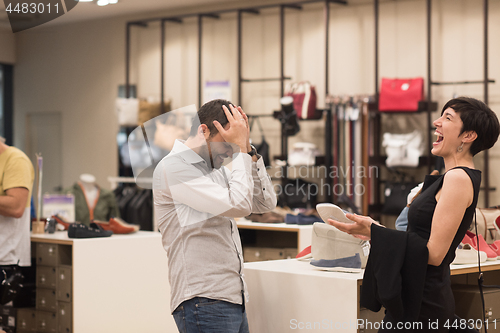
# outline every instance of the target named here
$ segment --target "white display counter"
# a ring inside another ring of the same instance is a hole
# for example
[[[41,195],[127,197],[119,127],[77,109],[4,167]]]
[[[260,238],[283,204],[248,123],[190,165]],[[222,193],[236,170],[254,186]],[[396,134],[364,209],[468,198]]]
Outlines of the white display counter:
[[[357,325],[358,320],[368,321],[375,325],[383,318],[383,313],[374,313],[366,309],[360,309],[359,304],[360,287],[362,283],[363,273],[326,272],[317,270],[307,261],[299,261],[295,259],[246,263],[244,272],[250,295],[247,308],[250,331],[260,333],[302,332],[318,332],[339,331],[347,333],[366,332],[377,332],[376,328],[372,330]],[[477,272],[477,265],[451,265],[451,272],[453,276],[464,276]],[[482,272],[500,271],[500,260],[481,264]]]
[[[245,274],[250,296],[247,305],[248,318],[251,332],[270,333],[305,331],[309,332],[330,330],[334,331],[337,327],[343,332],[356,332],[356,322],[358,307],[358,289],[359,283],[362,279],[362,273],[346,273],[318,271],[308,262],[291,259],[286,260],[245,263]],[[351,328],[350,321],[354,321]],[[313,328],[316,322],[316,330]]]
[[[170,289],[168,278],[167,256],[162,246],[160,233],[141,231],[127,235],[115,235],[105,238],[73,239],[68,238],[67,233],[58,231],[54,234],[31,234],[32,247],[37,250],[37,244],[56,244],[61,247],[61,251],[71,253],[70,262],[62,263],[72,268],[72,332],[77,333],[141,332],[156,333],[173,333],[178,331],[170,311]]]

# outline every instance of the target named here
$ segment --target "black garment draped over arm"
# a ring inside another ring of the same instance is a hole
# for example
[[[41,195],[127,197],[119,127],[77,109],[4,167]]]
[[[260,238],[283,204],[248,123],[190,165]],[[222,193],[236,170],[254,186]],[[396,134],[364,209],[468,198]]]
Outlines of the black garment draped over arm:
[[[455,257],[455,250],[462,240],[472,221],[477,203],[482,173],[478,170],[459,166],[452,169],[462,169],[469,175],[474,189],[474,196],[471,205],[467,207],[459,227],[440,266],[428,265],[428,256],[427,243],[432,230],[432,224],[440,221],[434,221],[434,214],[437,204],[436,195],[442,187],[446,173],[439,176],[426,176],[421,194],[413,201],[408,211],[408,228],[406,233],[381,227],[373,224],[371,230],[372,245],[364,276],[360,304],[373,311],[379,311],[382,305],[387,309],[384,322],[411,322],[427,325],[430,321],[439,323],[438,328],[431,330],[435,333],[441,333],[450,332],[445,323],[454,321],[455,302],[451,286],[450,271],[450,265]],[[398,329],[397,332],[415,332],[411,329]],[[394,331],[389,329],[381,330],[383,332]]]
[[[412,232],[404,232],[385,228],[372,224],[371,229],[371,251],[364,275],[360,301],[361,305],[372,311],[379,312],[382,304],[396,321],[415,321],[419,315],[425,280],[428,258],[427,240]]]

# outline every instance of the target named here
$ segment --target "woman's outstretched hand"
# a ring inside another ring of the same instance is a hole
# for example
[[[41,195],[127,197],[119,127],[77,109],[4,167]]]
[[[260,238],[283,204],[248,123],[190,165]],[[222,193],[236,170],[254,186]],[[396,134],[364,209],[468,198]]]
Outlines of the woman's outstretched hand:
[[[330,219],[327,220],[330,225],[334,226],[338,229],[351,235],[357,238],[364,240],[370,240],[371,236],[371,225],[374,223],[380,225],[379,223],[374,220],[370,217],[347,213],[346,217],[355,223],[346,223],[340,222]]]

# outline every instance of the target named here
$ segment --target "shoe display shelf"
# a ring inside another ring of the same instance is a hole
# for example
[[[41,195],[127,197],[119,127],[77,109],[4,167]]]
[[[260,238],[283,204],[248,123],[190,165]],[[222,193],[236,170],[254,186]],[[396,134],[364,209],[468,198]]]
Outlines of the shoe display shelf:
[[[247,262],[284,259],[295,258],[298,253],[311,244],[312,234],[312,225],[302,225],[279,223],[264,223],[254,222],[244,219],[239,219],[237,223],[241,238],[244,254],[244,260]]]
[[[167,259],[159,233],[142,231],[126,235],[115,235],[105,238],[69,239],[66,231],[58,231],[53,234],[31,234],[32,253],[36,260],[36,308],[18,310],[17,325],[17,333],[38,332],[73,333],[104,332],[177,332],[173,318],[169,315],[170,287],[168,281]]]
[[[261,261],[245,263],[244,272],[250,296],[250,300],[246,306],[250,329],[255,332],[264,333],[274,333],[289,332],[295,330],[318,331],[341,331],[347,333],[370,333],[379,331],[375,327],[375,323],[380,324],[384,316],[384,309],[376,313],[359,306],[359,302],[364,270],[360,273],[330,272],[316,270],[309,262],[293,259],[289,260]],[[477,289],[477,265],[469,264],[467,265],[451,265],[452,285],[465,284],[474,285]],[[481,269],[484,274],[485,284],[490,285],[500,285],[500,261],[492,261],[481,264]],[[371,322],[372,326],[356,325],[361,318],[364,324]],[[492,320],[498,310],[500,316],[500,309],[494,311]]]

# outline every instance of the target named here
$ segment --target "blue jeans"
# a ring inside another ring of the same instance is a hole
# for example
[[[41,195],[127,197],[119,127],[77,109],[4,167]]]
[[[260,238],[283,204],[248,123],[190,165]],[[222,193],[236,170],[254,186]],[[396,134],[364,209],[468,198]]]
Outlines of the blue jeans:
[[[180,333],[210,333],[214,332],[235,333],[249,333],[248,323],[246,313],[242,311],[242,305],[235,304],[223,301],[200,297],[195,297],[180,304],[173,313],[173,316]]]

